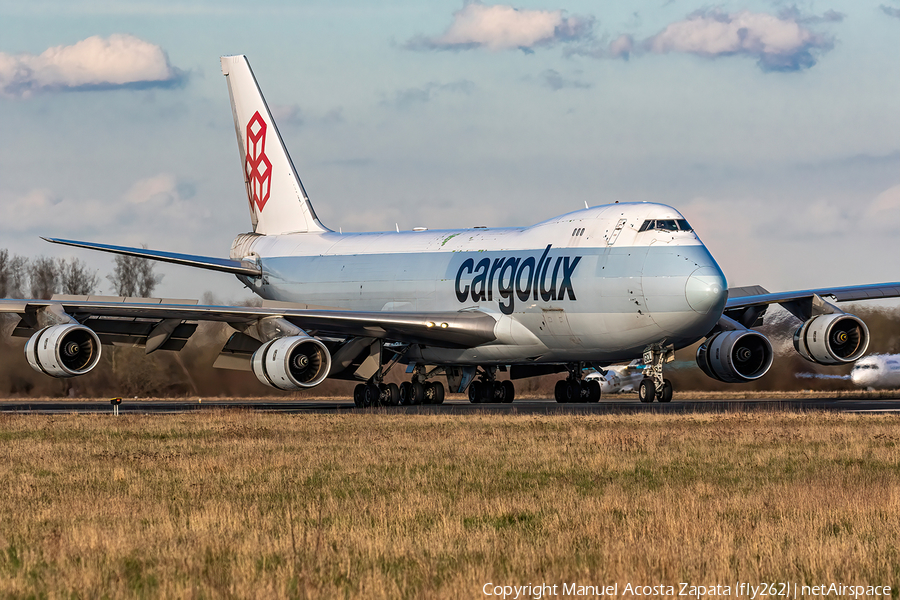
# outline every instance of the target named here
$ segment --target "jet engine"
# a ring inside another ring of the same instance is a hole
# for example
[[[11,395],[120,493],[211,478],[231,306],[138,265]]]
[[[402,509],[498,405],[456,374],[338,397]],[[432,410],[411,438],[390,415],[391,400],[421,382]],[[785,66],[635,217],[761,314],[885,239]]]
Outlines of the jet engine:
[[[94,368],[98,362],[101,354],[101,343],[96,333],[89,328],[79,324],[71,323],[51,326],[40,330],[29,339],[25,347],[25,353],[28,363],[34,370],[55,377],[71,377],[85,374]]]
[[[289,391],[313,387],[321,383],[327,376],[331,367],[331,355],[324,343],[317,339],[309,336],[290,336],[270,340],[257,349],[251,359],[252,371],[263,384],[279,389]]]
[[[865,353],[869,342],[869,332],[864,322],[854,315],[841,312],[837,313],[818,315],[806,321],[795,333],[793,337],[794,347],[801,356],[808,361],[825,365],[833,365],[854,362]]]
[[[719,332],[708,338],[698,349],[696,358],[698,365],[707,376],[728,383],[744,383],[762,377],[772,365],[774,353],[770,341],[763,335],[750,329],[739,329]]]

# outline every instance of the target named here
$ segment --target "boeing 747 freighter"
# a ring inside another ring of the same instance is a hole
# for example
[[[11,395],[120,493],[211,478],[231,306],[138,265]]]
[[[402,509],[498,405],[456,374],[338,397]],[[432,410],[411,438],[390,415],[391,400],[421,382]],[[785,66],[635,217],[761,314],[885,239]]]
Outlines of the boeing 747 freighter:
[[[235,329],[214,365],[251,370],[263,384],[286,391],[313,388],[329,377],[358,380],[353,400],[360,406],[443,402],[445,390],[467,392],[471,402],[512,402],[517,378],[565,372],[555,389],[558,402],[596,402],[601,386],[584,383],[583,369],[640,359],[645,366],[638,390],[641,401],[671,401],[674,392],[663,369],[676,350],[702,340],[696,360],[707,376],[737,384],[762,377],[774,361],[770,341],[756,330],[769,304],[779,303],[803,321],[794,338],[796,350],[808,361],[832,365],[854,362],[865,353],[870,335],[862,320],[839,309],[835,302],[899,296],[900,282],[771,294],[760,287],[729,289],[724,274],[685,217],[672,207],[655,203],[621,203],[585,208],[526,227],[366,233],[334,232],[321,223],[304,189],[245,56],[227,56],[220,59],[230,96],[253,231],[236,236],[228,259],[223,259],[52,238],[51,242],[231,273],[263,299],[262,307],[212,306],[149,299],[57,296],[49,300],[2,300],[0,310],[21,316],[13,335],[28,337],[26,359],[35,370],[57,378],[86,374],[98,364],[102,344],[143,345],[147,352],[182,349],[200,321],[223,321]],[[385,374],[400,363],[410,376],[402,385],[384,382]],[[497,371],[509,371],[509,378],[499,381]]]

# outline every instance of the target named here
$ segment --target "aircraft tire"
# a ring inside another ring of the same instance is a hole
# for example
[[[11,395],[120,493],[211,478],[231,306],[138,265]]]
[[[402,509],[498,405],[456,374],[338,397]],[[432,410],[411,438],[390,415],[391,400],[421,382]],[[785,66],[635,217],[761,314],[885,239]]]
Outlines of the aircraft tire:
[[[601,395],[601,390],[600,383],[595,380],[589,380],[591,381],[583,382],[588,392],[587,402],[594,403],[599,402]]]
[[[413,381],[410,385],[410,403],[414,405],[418,405],[423,403],[424,399],[424,388],[423,384],[417,381]]]
[[[353,397],[355,406],[360,408],[364,407],[364,401],[363,396],[364,392],[365,384],[359,384],[354,388]]]
[[[671,383],[668,379],[665,378],[662,392],[658,398],[659,402],[671,402],[673,395],[673,387]]]
[[[438,381],[425,384],[424,390],[424,403],[437,405],[443,403],[444,399],[444,388],[442,383]]]
[[[515,391],[514,384],[509,380],[505,380],[501,382],[502,396],[502,402],[507,403],[513,403],[515,396]]]
[[[579,403],[583,401],[582,394],[582,386],[580,381],[575,380],[571,380],[566,382],[566,401],[570,403]]]
[[[385,385],[384,395],[383,396],[386,401],[386,405],[391,406],[395,406],[399,405],[400,401],[400,395],[399,386],[395,383],[389,383]]]
[[[651,378],[645,378],[639,383],[638,393],[640,401],[646,403],[652,403],[655,398],[655,385]]]
[[[482,398],[481,389],[483,384],[479,381],[475,381],[470,384],[468,391],[468,395],[470,403],[482,403]]]
[[[376,384],[365,384],[363,392],[364,404],[365,407],[375,407],[380,405],[381,395],[381,391]]]
[[[411,395],[411,382],[402,382],[399,386],[399,405],[410,405],[411,403],[410,399]]]
[[[567,403],[566,392],[567,384],[566,380],[558,380],[555,386],[554,392],[556,401],[559,403]]]

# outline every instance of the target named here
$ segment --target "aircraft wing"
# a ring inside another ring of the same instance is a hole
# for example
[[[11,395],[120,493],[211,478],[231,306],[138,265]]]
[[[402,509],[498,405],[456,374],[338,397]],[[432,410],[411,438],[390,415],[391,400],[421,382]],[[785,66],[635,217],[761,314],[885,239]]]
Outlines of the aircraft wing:
[[[900,282],[854,286],[826,288],[798,291],[771,293],[761,286],[755,286],[732,288],[728,289],[728,298],[725,309],[727,311],[755,306],[762,306],[776,303],[781,304],[808,300],[815,296],[832,299],[839,302],[850,301],[870,300],[874,299],[900,297]]]
[[[139,343],[148,338],[157,326],[165,322],[182,337],[191,335],[184,327],[194,327],[183,322],[216,321],[239,325],[252,323],[264,317],[282,317],[311,334],[323,337],[362,337],[454,348],[474,347],[494,340],[495,318],[481,311],[437,312],[408,312],[348,311],[282,303],[268,303],[259,307],[197,305],[195,301],[81,296],[57,296],[49,300],[0,300],[0,313],[16,313],[22,318],[13,335],[30,336],[39,326],[38,314],[42,309],[61,310],[95,331],[106,344],[116,341]],[[165,349],[181,349],[170,343],[159,347]]]
[[[803,321],[814,315],[814,305],[824,305],[827,300],[839,302],[867,300],[900,297],[900,282],[884,283],[842,287],[822,288],[807,290],[772,293],[760,286],[729,288],[724,314],[747,327],[754,327],[762,324],[762,318],[770,304],[779,304]]]

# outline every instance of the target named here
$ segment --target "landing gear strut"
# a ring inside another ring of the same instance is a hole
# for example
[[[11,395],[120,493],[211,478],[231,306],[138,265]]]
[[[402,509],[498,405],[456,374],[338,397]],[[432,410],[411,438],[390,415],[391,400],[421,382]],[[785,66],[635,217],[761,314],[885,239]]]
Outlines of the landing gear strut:
[[[366,383],[358,384],[354,389],[354,405],[361,408],[381,406],[395,406],[400,404],[401,397],[399,385],[392,383],[384,383],[384,377],[397,362],[404,352],[396,353],[386,366],[381,364],[382,350],[380,342],[375,342],[379,344],[377,351],[379,367]]]
[[[674,348],[670,346],[666,347],[661,344],[654,344],[647,347],[643,353],[644,370],[645,376],[638,388],[640,402],[650,403],[657,399],[661,402],[671,402],[673,395],[673,387],[670,381],[663,377],[663,364],[674,359]]]
[[[468,392],[469,399],[471,403],[510,403],[514,401],[515,392],[514,385],[510,380],[496,381],[496,367],[486,367],[479,370],[478,380],[474,381],[469,385]]]
[[[583,364],[582,362],[566,364],[566,367],[569,372],[569,376],[564,380],[560,380],[556,383],[555,390],[555,398],[558,403],[591,403],[600,401],[601,389],[599,382],[594,380],[585,381],[582,376]]]

